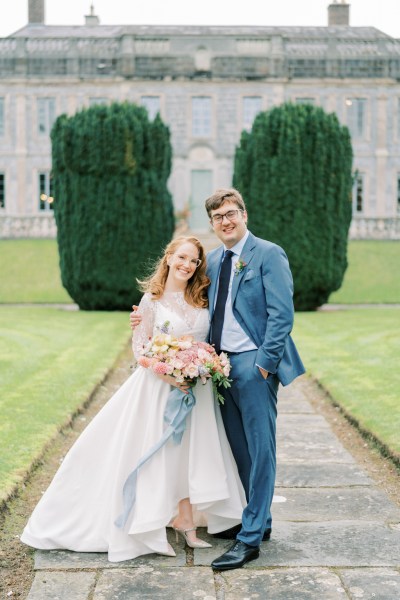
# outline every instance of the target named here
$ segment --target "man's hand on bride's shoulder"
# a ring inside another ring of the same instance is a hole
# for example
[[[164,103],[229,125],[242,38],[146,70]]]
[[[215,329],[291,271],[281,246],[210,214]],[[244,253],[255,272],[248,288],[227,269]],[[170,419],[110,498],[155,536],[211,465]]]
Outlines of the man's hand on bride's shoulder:
[[[142,316],[137,312],[138,310],[138,306],[133,304],[132,309],[133,309],[131,313],[130,314],[130,326],[133,331],[140,324],[142,320]]]

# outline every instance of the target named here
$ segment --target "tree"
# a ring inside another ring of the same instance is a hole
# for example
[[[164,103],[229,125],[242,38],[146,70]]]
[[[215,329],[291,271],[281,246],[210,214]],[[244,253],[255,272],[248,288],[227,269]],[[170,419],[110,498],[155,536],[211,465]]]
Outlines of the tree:
[[[297,310],[312,310],[326,302],[332,292],[340,288],[347,265],[347,237],[351,220],[352,152],[349,130],[340,124],[335,114],[327,114],[323,109],[309,105],[297,105],[286,103],[269,111],[261,113],[255,118],[251,133],[243,132],[235,157],[233,184],[243,195],[249,210],[249,223],[253,234],[279,244],[287,252],[294,279],[294,303]]]
[[[142,277],[151,261],[160,255],[162,247],[171,240],[174,228],[173,206],[167,183],[171,168],[171,148],[168,129],[158,116],[150,122],[144,108],[128,103],[115,103],[110,106],[98,105],[81,111],[70,117],[63,115],[56,120],[51,136],[55,199],[54,203],[62,282],[73,299],[84,310],[126,310],[141,297],[136,283],[136,277]]]

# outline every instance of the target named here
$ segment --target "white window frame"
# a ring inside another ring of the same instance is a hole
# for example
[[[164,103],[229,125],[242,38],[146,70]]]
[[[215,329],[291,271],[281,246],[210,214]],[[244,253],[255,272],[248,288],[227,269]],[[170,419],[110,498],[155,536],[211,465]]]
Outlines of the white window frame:
[[[153,121],[159,112],[161,115],[161,96],[154,94],[143,94],[140,98],[141,105],[146,108],[148,114],[149,120]]]
[[[107,105],[109,101],[109,99],[105,97],[89,97],[89,106],[102,105]]]
[[[295,98],[295,103],[298,104],[309,104],[316,105],[316,99],[315,97],[297,96]]]
[[[51,178],[50,171],[46,170],[38,171],[38,203],[37,208],[40,213],[53,210],[54,206],[52,201],[49,202],[48,199],[54,198],[53,194],[53,184]]]
[[[212,96],[207,95],[191,96],[191,134],[193,138],[211,138],[213,133],[213,100]]]
[[[366,181],[365,174],[361,172],[357,172],[353,185],[352,196],[352,210],[353,216],[358,215],[363,215],[365,211],[365,188],[366,190],[365,181]]]
[[[346,123],[350,131],[352,139],[357,140],[362,140],[366,138],[367,110],[367,99],[358,97],[348,97],[345,102],[346,104]]]
[[[252,128],[254,120],[258,113],[262,111],[263,107],[263,97],[259,95],[247,95],[242,97],[242,128],[248,131]],[[257,108],[255,100],[259,101],[259,105]],[[252,100],[254,102],[248,102]]]
[[[0,210],[5,210],[6,206],[6,174],[4,171],[0,171]]]
[[[56,118],[56,101],[54,97],[38,97],[37,100],[37,129],[38,135],[42,136],[46,136],[50,135],[51,129],[53,125]]]
[[[5,134],[5,101],[4,97],[0,97],[0,137],[3,137]]]
[[[398,215],[400,215],[400,172],[398,172],[397,175],[397,195],[396,210]]]

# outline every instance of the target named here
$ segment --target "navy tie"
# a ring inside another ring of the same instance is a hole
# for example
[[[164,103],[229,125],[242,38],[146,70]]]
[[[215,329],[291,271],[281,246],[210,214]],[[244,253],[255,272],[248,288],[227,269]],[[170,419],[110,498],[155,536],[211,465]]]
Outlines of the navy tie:
[[[232,265],[231,258],[234,253],[227,249],[222,263],[220,272],[217,298],[212,320],[211,335],[211,343],[214,344],[216,352],[220,354],[221,348],[221,339],[224,320],[226,302],[228,295],[229,284],[231,276]]]

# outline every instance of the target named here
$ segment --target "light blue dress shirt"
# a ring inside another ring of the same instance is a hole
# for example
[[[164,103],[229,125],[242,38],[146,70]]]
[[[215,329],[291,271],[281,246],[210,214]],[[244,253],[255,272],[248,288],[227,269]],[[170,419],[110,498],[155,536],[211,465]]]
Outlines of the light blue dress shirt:
[[[232,309],[232,299],[231,295],[233,279],[235,276],[236,263],[239,259],[249,234],[248,230],[243,237],[236,245],[229,249],[234,253],[231,259],[232,263],[232,267],[227,299],[225,309],[224,321],[221,339],[221,350],[229,352],[243,352],[257,349],[257,347],[247,335],[234,316]],[[224,251],[228,250],[224,245]]]

